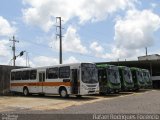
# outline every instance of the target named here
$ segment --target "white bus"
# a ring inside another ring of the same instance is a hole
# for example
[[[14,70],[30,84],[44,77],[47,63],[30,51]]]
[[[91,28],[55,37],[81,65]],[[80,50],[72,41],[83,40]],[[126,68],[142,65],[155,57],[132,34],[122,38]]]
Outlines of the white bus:
[[[10,84],[10,91],[13,92],[18,92],[22,93],[26,96],[30,94],[38,93],[39,94],[58,94],[62,97],[67,97],[71,94],[78,96],[90,94],[95,94],[99,93],[98,73],[96,67],[96,65],[92,63],[77,63],[73,64],[64,64],[52,66],[34,68],[30,68],[14,69],[11,71]]]

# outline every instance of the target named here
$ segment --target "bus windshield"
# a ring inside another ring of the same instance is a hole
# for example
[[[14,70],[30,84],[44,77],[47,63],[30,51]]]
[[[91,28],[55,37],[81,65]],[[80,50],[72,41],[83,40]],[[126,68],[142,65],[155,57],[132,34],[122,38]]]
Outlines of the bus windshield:
[[[124,76],[124,80],[129,83],[132,83],[133,82],[132,77],[131,71],[129,70],[124,70],[123,72]]]
[[[108,80],[113,83],[120,83],[120,81],[118,69],[117,70],[111,69],[106,70],[109,72],[107,72],[108,74]]]
[[[141,71],[137,71],[137,77],[140,82],[145,82],[143,80],[143,76]]]
[[[85,83],[98,83],[98,72],[96,68],[96,65],[87,63],[83,63],[82,66],[81,70],[82,68],[82,81]]]
[[[143,72],[144,79],[148,82],[150,81],[150,76],[149,72]]]

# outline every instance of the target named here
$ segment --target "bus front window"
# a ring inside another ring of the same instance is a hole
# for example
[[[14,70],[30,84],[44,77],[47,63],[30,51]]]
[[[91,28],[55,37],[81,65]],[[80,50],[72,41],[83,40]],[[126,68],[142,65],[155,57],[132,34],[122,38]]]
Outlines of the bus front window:
[[[120,83],[119,73],[118,70],[109,69],[108,72],[108,77],[109,81],[111,81],[113,83]]]
[[[129,70],[124,70],[124,78],[126,82],[131,83],[133,82],[131,75],[132,77],[131,72],[130,70]]]
[[[137,78],[138,78],[140,82],[144,82],[142,72],[138,71],[137,72]]]
[[[98,72],[95,65],[94,64],[90,64],[84,63],[82,65],[82,81],[85,83],[98,83]]]
[[[143,72],[143,75],[147,82],[151,81],[150,80],[150,76],[148,72]]]

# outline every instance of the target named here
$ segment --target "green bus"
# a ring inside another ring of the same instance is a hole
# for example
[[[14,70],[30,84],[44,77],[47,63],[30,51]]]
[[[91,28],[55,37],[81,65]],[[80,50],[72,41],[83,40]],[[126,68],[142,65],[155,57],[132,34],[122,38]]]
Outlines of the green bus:
[[[114,93],[118,93],[121,89],[121,84],[119,74],[118,67],[113,65],[103,64],[99,65],[97,65],[98,70],[98,74],[99,86],[100,94],[105,94]]]
[[[132,74],[130,68],[125,66],[118,66],[120,76],[121,84],[121,90],[124,91],[132,90],[134,87],[134,83],[132,78]]]
[[[145,82],[145,87],[148,88],[152,88],[152,80],[151,79],[149,70],[145,69],[142,69],[143,74],[143,78]]]
[[[132,76],[134,83],[134,90],[139,90],[140,88],[144,88],[145,86],[145,82],[143,78],[143,74],[141,69],[140,68],[132,67],[131,68]]]

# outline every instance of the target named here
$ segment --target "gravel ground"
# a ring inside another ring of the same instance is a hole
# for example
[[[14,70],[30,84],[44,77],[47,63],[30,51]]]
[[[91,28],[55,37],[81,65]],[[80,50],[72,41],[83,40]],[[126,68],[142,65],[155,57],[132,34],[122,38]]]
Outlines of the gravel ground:
[[[55,113],[72,114],[89,114],[98,113],[102,114],[114,113],[120,114],[118,113],[128,114],[130,113],[135,114],[139,114],[137,113],[144,114],[160,114],[160,91],[156,90],[150,90],[152,91],[141,92],[125,96],[116,97],[114,98],[109,100],[105,100],[93,103],[83,105],[79,106],[72,106],[65,109],[53,111],[47,111],[47,113]]]
[[[91,96],[78,99],[76,98],[69,98],[66,100],[61,99],[57,97],[56,102],[52,102],[52,97],[48,99],[48,97],[43,98],[36,98],[32,97],[25,100],[29,99],[30,103],[27,103],[27,100],[26,102],[26,106],[31,104],[32,103],[34,107],[38,107],[40,109],[24,109],[19,106],[15,109],[14,105],[14,109],[6,108],[5,112],[1,112],[6,113],[12,114],[10,113],[17,114],[35,114],[36,117],[40,117],[43,119],[52,119],[53,117],[52,115],[59,114],[53,119],[57,120],[65,114],[73,114],[71,115],[77,114],[128,114],[160,114],[160,91],[158,90],[147,90],[143,91],[142,91],[134,93],[121,93],[118,95],[98,96],[100,95],[95,96]],[[34,105],[35,104],[31,102],[32,99],[48,102],[49,103],[45,105],[45,108],[41,107]],[[84,119],[88,120],[89,118],[90,117],[86,117],[83,115]],[[75,116],[69,116],[68,120],[69,119],[73,118]],[[4,106],[3,105],[3,104],[0,100],[0,106]],[[32,118],[31,115],[30,116],[27,120]],[[45,109],[47,105],[49,109]],[[33,120],[36,119],[40,119],[34,117]],[[27,117],[28,115],[24,117],[23,118],[23,119]],[[4,108],[0,107],[0,110]],[[10,100],[8,103],[11,102]],[[62,106],[64,105],[65,107]]]

